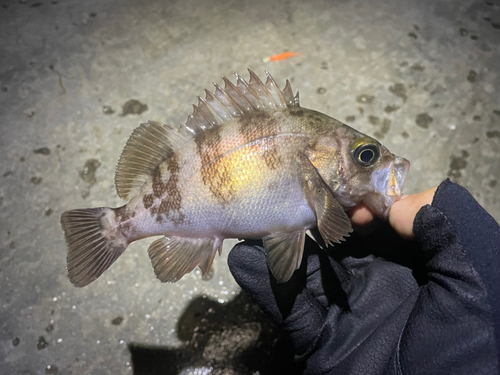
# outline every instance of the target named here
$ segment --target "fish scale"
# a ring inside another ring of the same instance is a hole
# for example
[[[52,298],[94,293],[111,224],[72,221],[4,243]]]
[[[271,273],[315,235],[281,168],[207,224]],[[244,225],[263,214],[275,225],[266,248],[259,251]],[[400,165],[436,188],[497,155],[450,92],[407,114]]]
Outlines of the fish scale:
[[[390,206],[400,194],[410,163],[392,154],[377,141],[322,113],[300,107],[298,93],[294,96],[288,80],[282,91],[268,72],[265,84],[251,70],[248,84],[241,76],[236,75],[236,86],[224,77],[225,89],[215,84],[215,93],[206,92],[206,98],[198,97],[198,103],[184,125],[178,129],[152,121],[142,124],[132,133],[119,160],[115,179],[118,195],[129,203],[116,209],[106,207],[70,210],[62,214],[61,220],[68,248],[68,276],[75,286],[84,286],[97,279],[124,251],[131,242],[152,236],[164,235],[150,245],[148,252],[157,277],[164,282],[175,282],[199,265],[204,273],[209,270],[216,253],[220,252],[224,238],[246,238],[263,239],[268,264],[278,282],[287,282],[300,265],[306,231],[310,230],[320,245],[332,246],[348,237],[352,229],[346,210],[364,202],[380,217],[386,217]]]

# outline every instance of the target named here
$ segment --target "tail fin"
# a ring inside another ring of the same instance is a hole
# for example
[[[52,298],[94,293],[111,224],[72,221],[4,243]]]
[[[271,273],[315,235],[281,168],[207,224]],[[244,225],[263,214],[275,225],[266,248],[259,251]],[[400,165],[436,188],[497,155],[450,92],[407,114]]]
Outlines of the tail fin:
[[[61,223],[64,231],[68,249],[67,260],[67,268],[70,281],[77,287],[83,287],[95,280],[112,265],[115,260],[123,253],[128,245],[128,243],[124,236],[114,228],[114,214],[113,209],[102,207],[101,208],[77,209],[64,212],[61,217]]]

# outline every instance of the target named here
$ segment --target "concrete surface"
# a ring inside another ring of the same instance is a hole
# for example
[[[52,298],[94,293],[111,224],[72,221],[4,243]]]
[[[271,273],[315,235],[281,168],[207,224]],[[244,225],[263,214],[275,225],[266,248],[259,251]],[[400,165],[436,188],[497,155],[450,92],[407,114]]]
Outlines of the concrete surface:
[[[287,77],[300,92],[302,106],[322,111],[380,139],[390,150],[409,159],[413,165],[405,190],[412,193],[434,186],[448,176],[467,187],[496,220],[500,220],[500,7],[497,1],[402,1],[398,0],[286,1],[152,1],[2,0],[0,7],[0,163],[0,367],[2,374],[132,374],[132,356],[160,363],[161,370],[141,370],[135,361],[135,373],[238,373],[267,372],[237,358],[250,347],[253,358],[273,358],[272,350],[280,336],[271,334],[271,325],[239,291],[226,267],[227,244],[222,258],[216,260],[212,277],[203,281],[198,270],[171,286],[156,281],[146,251],[149,241],[137,242],[96,282],[83,289],[73,288],[65,274],[66,249],[59,222],[60,214],[70,208],[121,205],[113,186],[114,167],[129,135],[139,123],[151,119],[175,125],[184,120],[197,94],[224,75],[231,77],[235,71],[247,78],[246,67],[250,67],[262,77],[266,68],[282,86]],[[262,58],[288,50],[301,52],[304,56],[265,65]]]

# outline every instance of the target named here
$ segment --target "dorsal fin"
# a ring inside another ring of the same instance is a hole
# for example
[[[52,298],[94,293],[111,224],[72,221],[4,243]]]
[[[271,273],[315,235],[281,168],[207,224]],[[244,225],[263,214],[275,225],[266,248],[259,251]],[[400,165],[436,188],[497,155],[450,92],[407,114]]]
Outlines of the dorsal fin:
[[[133,131],[121,155],[116,169],[115,182],[117,193],[122,199],[130,199],[142,186],[158,165],[173,155],[173,149],[184,143],[190,139],[177,130],[153,121],[148,121],[148,123],[143,123]]]
[[[272,76],[266,71],[267,79],[265,85],[252,70],[248,69],[250,75],[250,79],[248,83],[240,76],[236,74],[236,85],[232,84],[226,77],[222,77],[225,84],[224,90],[214,82],[215,90],[213,94],[205,90],[206,95],[205,99],[198,97],[198,105],[193,105],[194,109],[193,112],[188,118],[184,126],[188,131],[194,135],[200,134],[208,128],[219,125],[236,117],[239,117],[249,113],[272,109],[277,109],[289,107],[299,107],[299,98],[298,94],[294,97],[290,83],[287,79],[284,90],[280,90]]]
[[[129,199],[134,196],[152,174],[158,165],[172,156],[174,151],[190,139],[190,136],[200,134],[208,129],[249,113],[273,109],[299,107],[299,100],[298,91],[294,98],[291,86],[287,79],[284,90],[280,90],[272,76],[266,71],[267,79],[265,85],[254,72],[249,69],[250,79],[248,83],[240,76],[236,74],[236,86],[223,76],[225,84],[224,90],[214,82],[215,89],[213,93],[207,90],[205,99],[198,97],[198,104],[193,106],[193,112],[179,129],[174,129],[168,126],[152,121],[140,125],[131,135],[122,153],[116,169],[115,182],[118,195],[124,199]]]

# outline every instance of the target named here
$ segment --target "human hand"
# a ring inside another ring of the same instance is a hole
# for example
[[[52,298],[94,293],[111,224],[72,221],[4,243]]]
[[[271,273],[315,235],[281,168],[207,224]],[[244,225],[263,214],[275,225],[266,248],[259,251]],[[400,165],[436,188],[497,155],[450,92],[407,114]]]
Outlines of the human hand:
[[[403,374],[448,372],[456,374],[497,373],[498,355],[496,351],[493,328],[499,312],[492,313],[493,300],[498,293],[498,271],[500,229],[493,219],[479,206],[465,189],[447,180],[435,189],[407,197],[395,203],[389,216],[389,223],[380,223],[377,231],[361,236],[354,232],[347,241],[335,246],[328,254],[307,238],[301,266],[287,283],[278,284],[267,266],[263,246],[257,241],[239,243],[229,254],[228,265],[237,283],[274,321],[288,331],[295,346],[296,357],[304,363],[308,374]],[[373,216],[365,207],[352,214],[355,226],[373,222]],[[463,254],[475,257],[484,263],[473,262]],[[419,241],[407,241],[401,237],[412,238],[415,234]],[[474,264],[482,273],[477,273]]]
[[[406,195],[401,197],[395,201],[390,210],[388,220],[393,229],[402,237],[406,239],[414,239],[413,227],[413,223],[416,215],[420,208],[427,204],[431,204],[437,187],[435,187],[420,193],[411,195]],[[361,227],[365,227],[371,223],[374,220],[375,216],[365,204],[360,204],[351,211],[351,220],[354,226]]]
[[[369,366],[373,369],[378,369],[388,350],[397,345],[398,335],[376,334],[377,340],[369,339],[377,327],[382,326],[384,330],[398,331],[404,324],[406,317],[398,315],[398,308],[418,287],[410,269],[395,263],[367,254],[374,249],[373,243],[383,244],[380,231],[373,235],[360,237],[353,235],[343,244],[335,247],[335,258],[331,257],[312,240],[307,237],[302,265],[287,283],[278,284],[268,268],[263,247],[255,242],[244,242],[235,246],[228,256],[229,267],[238,284],[270,317],[290,334],[297,358],[306,364],[308,374],[329,373],[333,368],[340,373],[350,373],[348,366],[360,367]],[[357,257],[345,257],[349,253],[354,253]],[[372,373],[360,371],[359,374]]]

